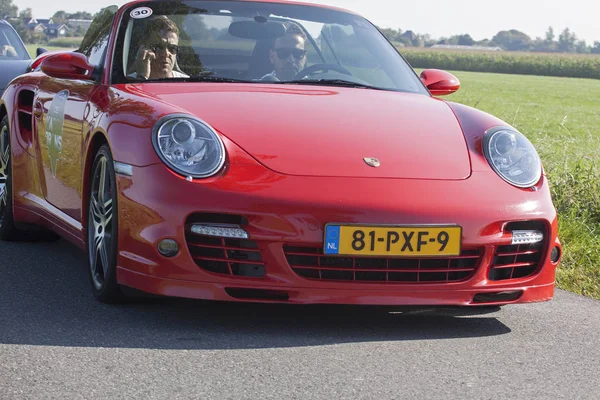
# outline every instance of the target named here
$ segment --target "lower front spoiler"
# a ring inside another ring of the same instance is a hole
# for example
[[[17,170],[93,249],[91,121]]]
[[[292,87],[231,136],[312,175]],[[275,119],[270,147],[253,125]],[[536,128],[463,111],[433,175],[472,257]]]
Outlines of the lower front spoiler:
[[[412,290],[405,287],[400,288],[370,289],[333,289],[294,287],[280,287],[253,285],[242,285],[228,286],[216,283],[186,281],[158,278],[120,268],[117,273],[118,282],[122,285],[153,294],[174,297],[223,301],[246,302],[305,304],[395,305],[426,306],[436,305],[443,306],[466,306],[499,305],[548,301],[553,298],[555,284],[522,287],[518,286],[508,289],[481,288],[437,290],[429,290],[419,287]]]

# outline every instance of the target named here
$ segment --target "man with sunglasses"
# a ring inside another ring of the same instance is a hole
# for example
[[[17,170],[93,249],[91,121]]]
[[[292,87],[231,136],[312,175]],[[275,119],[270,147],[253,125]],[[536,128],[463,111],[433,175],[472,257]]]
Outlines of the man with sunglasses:
[[[130,76],[142,79],[157,79],[186,77],[190,77],[176,69],[179,38],[179,31],[176,24],[165,16],[154,17],[148,21],[145,38],[149,38],[147,42],[140,47],[136,57],[136,72]]]
[[[304,31],[298,25],[291,23],[285,23],[286,33],[285,35],[276,39],[273,47],[270,52],[270,63],[274,66],[274,70],[269,74],[265,75],[261,80],[270,81],[285,81],[292,80],[299,72],[303,70],[306,63],[306,55],[305,44],[307,37]]]

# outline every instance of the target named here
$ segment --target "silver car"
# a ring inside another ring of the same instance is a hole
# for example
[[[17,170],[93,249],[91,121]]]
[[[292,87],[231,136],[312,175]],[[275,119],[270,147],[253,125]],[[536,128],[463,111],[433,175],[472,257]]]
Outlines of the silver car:
[[[3,94],[4,90],[10,81],[16,77],[26,72],[31,63],[31,58],[18,34],[12,26],[6,20],[0,20],[0,96]]]

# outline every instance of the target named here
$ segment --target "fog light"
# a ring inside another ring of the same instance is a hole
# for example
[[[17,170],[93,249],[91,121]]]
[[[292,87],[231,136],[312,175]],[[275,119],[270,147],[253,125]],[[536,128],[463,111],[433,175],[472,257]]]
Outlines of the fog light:
[[[178,254],[179,250],[179,246],[177,242],[175,240],[171,239],[165,239],[161,241],[160,241],[158,245],[158,250],[160,254],[166,257],[173,257]]]
[[[532,244],[542,242],[544,238],[544,236],[542,232],[535,230],[516,230],[512,232],[512,245],[527,244]]]
[[[556,263],[559,261],[560,257],[560,250],[558,247],[554,247],[551,252],[550,259],[552,263]]]
[[[191,232],[201,235],[220,237],[231,238],[237,238],[246,239],[249,237],[246,231],[238,225],[226,224],[194,224],[191,228]]]

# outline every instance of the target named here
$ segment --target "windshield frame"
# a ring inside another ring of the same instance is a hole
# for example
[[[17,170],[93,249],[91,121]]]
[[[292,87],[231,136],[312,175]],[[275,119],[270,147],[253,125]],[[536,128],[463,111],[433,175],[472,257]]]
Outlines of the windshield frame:
[[[361,24],[369,24],[369,29],[373,29],[377,36],[377,40],[385,43],[386,51],[392,50],[393,56],[385,55],[393,58],[404,70],[398,74],[402,74],[402,78],[410,79],[411,90],[407,90],[393,87],[382,87],[372,86],[373,89],[431,95],[416,72],[400,52],[372,22],[357,14],[336,8],[302,3],[295,4],[284,2],[219,0],[198,0],[164,1],[158,2],[149,0],[127,4],[123,7],[115,23],[115,35],[112,45],[111,57],[107,57],[108,84],[116,84],[139,83],[140,80],[132,79],[124,74],[123,67],[125,63],[123,58],[125,53],[124,47],[128,26],[133,19],[130,15],[131,11],[140,7],[151,7],[155,8],[159,5],[164,9],[170,10],[164,4],[175,3],[183,7],[190,7],[199,8],[204,4],[213,6],[210,10],[214,9],[217,4],[229,5],[237,3],[242,9],[245,5],[250,8],[262,8],[268,11],[274,7],[282,7],[299,8],[307,10],[312,9],[323,13],[322,22],[331,15],[338,17],[341,22],[344,18],[359,19]],[[318,45],[314,42],[315,38],[309,34],[308,40],[322,59],[321,50]],[[238,82],[253,84],[268,84],[272,82],[257,80],[241,80]],[[293,82],[283,82],[277,84],[296,84]],[[273,13],[269,13],[270,18],[276,19]],[[169,16],[173,13],[167,12],[163,14]],[[207,15],[220,15],[212,12]],[[152,80],[144,80],[146,82],[151,84]],[[165,82],[162,78],[156,82]],[[198,81],[198,79],[190,79],[190,81]],[[332,79],[332,81],[338,81],[341,79]],[[163,15],[159,11],[158,15]]]

